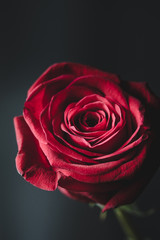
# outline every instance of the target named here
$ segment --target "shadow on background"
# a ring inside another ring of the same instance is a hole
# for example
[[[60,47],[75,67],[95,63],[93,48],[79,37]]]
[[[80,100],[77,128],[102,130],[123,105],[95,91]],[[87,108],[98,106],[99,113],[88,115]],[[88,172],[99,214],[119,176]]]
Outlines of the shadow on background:
[[[102,240],[123,240],[123,235],[116,221],[111,213],[105,222],[100,222],[97,208],[90,209],[87,204],[80,203],[67,198],[57,191],[53,192],[42,191],[25,182],[17,173],[14,160],[17,152],[17,148],[13,124],[13,116],[21,114],[27,91],[29,87],[48,66],[56,62],[69,61],[87,64],[110,72],[117,73],[123,80],[147,81],[155,93],[160,96],[159,63],[159,44],[160,40],[159,33],[159,13],[154,3],[138,1],[76,1],[65,0],[53,1],[24,1],[16,0],[3,2],[0,9],[1,37],[1,55],[0,59],[1,69],[0,73],[1,85],[1,99],[0,103],[1,115],[1,175],[1,213],[0,232],[2,240],[9,240],[13,239],[20,240],[64,240],[79,240],[83,239]],[[137,201],[143,210],[154,206],[158,211],[152,216],[145,219],[135,220],[144,236],[149,236],[153,239],[159,239],[160,235],[159,223],[160,219],[160,211],[159,207],[160,197],[159,187],[160,183],[159,171]]]

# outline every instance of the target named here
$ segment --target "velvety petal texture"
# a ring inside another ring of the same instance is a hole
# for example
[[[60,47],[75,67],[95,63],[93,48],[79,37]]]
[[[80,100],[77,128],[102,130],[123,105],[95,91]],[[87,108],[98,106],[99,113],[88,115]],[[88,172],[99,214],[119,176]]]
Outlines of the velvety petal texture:
[[[159,139],[160,129],[159,125],[160,117],[160,98],[154,95],[146,83],[142,82],[127,82],[119,79],[115,74],[107,73],[91,67],[80,64],[63,62],[55,64],[46,70],[29,89],[23,111],[23,115],[14,118],[14,123],[18,147],[18,153],[16,159],[16,166],[19,173],[29,182],[35,186],[42,189],[52,191],[58,187],[61,192],[71,198],[82,201],[99,203],[104,205],[103,211],[134,201],[144,188],[160,165],[160,160],[157,154],[159,146]]]

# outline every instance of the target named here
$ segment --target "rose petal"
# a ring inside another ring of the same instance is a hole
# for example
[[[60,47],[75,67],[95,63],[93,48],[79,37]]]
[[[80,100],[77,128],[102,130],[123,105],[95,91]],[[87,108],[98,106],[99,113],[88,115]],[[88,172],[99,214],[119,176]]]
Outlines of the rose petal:
[[[39,85],[31,92],[24,105],[24,110],[23,112],[25,120],[28,124],[30,126],[31,130],[36,137],[38,139],[44,142],[45,142],[45,138],[40,124],[39,119],[41,112],[50,101],[54,94],[66,87],[73,79],[72,75],[65,75],[58,77],[48,82],[42,83]]]
[[[57,187],[60,176],[50,165],[47,159],[43,153],[40,147],[38,142],[35,138],[31,132],[24,119],[23,116],[19,116],[21,117],[15,117],[14,120],[16,135],[18,147],[18,153],[16,159],[16,166],[18,171],[25,179],[27,181],[37,187],[45,190],[52,191],[56,189]]]
[[[37,80],[30,88],[28,92],[28,95],[30,95],[35,88],[42,83],[49,81],[62,75],[74,75],[74,78],[85,75],[91,75],[103,77],[107,78],[114,82],[118,83],[120,82],[116,74],[107,73],[92,67],[76,63],[62,62],[64,63],[57,63],[49,67]]]
[[[66,157],[63,153],[59,153],[59,154],[46,146],[46,145],[41,143],[41,146],[45,154],[53,167],[60,170],[65,176],[69,176],[77,180],[82,182],[93,183],[98,183],[108,181],[117,181],[117,178],[122,179],[129,179],[132,175],[132,174],[138,172],[141,167],[145,158],[146,154],[146,146],[144,145],[138,147],[134,146],[133,147],[130,151],[125,151],[124,155],[119,155],[114,159],[115,156],[111,156],[110,162],[108,158],[108,162],[91,165],[82,165],[81,163],[77,164],[73,161],[75,160],[70,157]],[[65,160],[69,160],[68,162]],[[124,175],[120,175],[124,173]]]
[[[147,82],[142,82],[122,81],[121,84],[122,85],[124,90],[128,93],[128,95],[134,96],[135,98],[140,100],[143,104],[147,104],[148,107],[147,108],[150,106],[154,108],[160,109],[160,98],[155,95],[150,88]]]

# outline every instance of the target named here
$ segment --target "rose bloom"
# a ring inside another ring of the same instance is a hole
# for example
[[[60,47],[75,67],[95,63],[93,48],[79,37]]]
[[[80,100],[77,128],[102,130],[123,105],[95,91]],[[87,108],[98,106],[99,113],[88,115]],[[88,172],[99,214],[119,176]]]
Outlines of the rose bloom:
[[[16,159],[16,166],[18,171],[23,177],[27,181],[39,188],[50,191],[54,191],[57,187],[63,193],[69,197],[82,201],[97,203],[104,205],[103,211],[125,204],[133,202],[142,191],[157,169],[160,164],[159,156],[160,114],[160,99],[153,94],[145,82],[128,82],[119,79],[116,75],[98,70],[84,65],[72,63],[58,63],[48,68],[29,89],[22,116],[15,117],[14,122],[18,147],[18,153]]]

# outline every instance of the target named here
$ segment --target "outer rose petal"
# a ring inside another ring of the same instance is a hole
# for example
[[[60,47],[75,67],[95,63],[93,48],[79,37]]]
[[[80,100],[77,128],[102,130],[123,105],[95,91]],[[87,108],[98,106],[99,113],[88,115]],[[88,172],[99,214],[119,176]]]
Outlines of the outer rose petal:
[[[23,113],[25,120],[29,126],[32,132],[35,136],[38,139],[44,142],[45,142],[45,137],[43,131],[39,122],[39,118],[41,113],[45,106],[49,103],[51,99],[55,94],[63,89],[73,80],[74,76],[70,75],[63,75],[44,83],[39,84],[32,92],[28,97],[24,105],[24,111]]]
[[[66,62],[62,62],[64,63],[58,63],[51,66],[44,72],[30,88],[28,92],[28,94],[29,96],[32,91],[32,90],[40,84],[53,79],[61,75],[68,74],[72,74],[76,77],[74,78],[87,75],[91,75],[108,78],[113,81],[117,83],[119,83],[119,79],[115,74],[107,73],[92,67],[76,63]]]
[[[103,211],[103,212],[109,209],[117,207],[121,205],[128,204],[134,201],[139,195],[143,190],[145,187],[149,182],[159,166],[159,162],[158,153],[159,152],[157,147],[156,144],[155,145],[153,141],[153,144],[150,145],[150,150],[147,155],[142,169],[141,170],[137,175],[138,176],[133,176],[133,178],[131,178],[131,184],[126,186],[124,185],[118,192],[113,195],[111,199],[104,204],[105,205]]]
[[[60,177],[60,174],[55,172],[54,170],[49,164],[39,145],[38,141],[35,138],[30,130],[23,117],[24,116],[14,117],[14,122],[15,128],[18,147],[18,153],[16,159],[16,166],[19,173],[23,176],[25,180],[29,182],[35,186],[42,189],[52,191],[56,189],[57,187],[58,181]]]
[[[69,197],[75,200],[79,200],[85,202],[87,202],[100,203],[99,198],[101,198],[102,202],[108,202],[114,193],[114,191],[112,192],[108,192],[107,195],[103,193],[99,193],[99,191],[97,194],[93,194],[89,192],[78,192],[67,190],[61,187],[58,187],[58,188],[62,193],[68,197]]]
[[[146,82],[127,82],[122,81],[121,84],[124,90],[126,90],[127,93],[134,96],[138,99],[142,101],[144,103],[148,105],[148,107],[151,106],[160,109],[160,98],[155,95],[152,91],[149,86]]]
[[[103,183],[99,183],[99,190],[96,184],[94,189],[94,185],[91,187],[93,188],[88,191],[78,191],[81,187],[79,182],[77,190],[75,188],[74,190],[74,185],[72,185],[72,181],[67,183],[67,186],[63,185],[63,179],[62,181],[62,185],[59,186],[59,190],[64,194],[67,196],[76,200],[79,200],[87,202],[92,202],[99,203],[103,205],[104,205],[103,212],[109,209],[117,207],[120,205],[128,204],[132,202],[137,198],[149,181],[150,180],[159,164],[158,162],[154,164],[151,167],[150,162],[150,160],[152,156],[151,152],[147,155],[146,160],[144,164],[142,169],[138,172],[130,176],[130,178],[124,181],[120,180],[113,182],[114,181]],[[155,150],[153,146],[152,147],[151,151]],[[87,190],[87,186],[86,185],[86,190]],[[91,190],[95,189],[95,191]],[[143,156],[143,151],[142,154]]]
[[[156,134],[159,138],[160,130],[160,123],[159,125],[160,119],[160,97],[157,97],[152,91],[146,82],[127,82],[121,81],[121,84],[123,88],[128,94],[133,96],[137,98],[144,106],[147,113],[147,118],[150,123],[152,126],[152,132],[154,133],[158,133]]]

